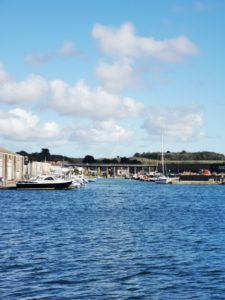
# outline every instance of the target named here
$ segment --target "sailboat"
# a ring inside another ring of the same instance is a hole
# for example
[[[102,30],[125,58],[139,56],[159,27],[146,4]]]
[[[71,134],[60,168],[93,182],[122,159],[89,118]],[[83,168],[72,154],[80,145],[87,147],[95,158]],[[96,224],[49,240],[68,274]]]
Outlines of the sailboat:
[[[161,161],[162,170],[162,174],[158,176],[155,180],[155,183],[160,184],[165,184],[172,183],[172,182],[171,178],[165,175],[165,167],[164,160],[163,145],[163,134],[162,136],[162,146]]]

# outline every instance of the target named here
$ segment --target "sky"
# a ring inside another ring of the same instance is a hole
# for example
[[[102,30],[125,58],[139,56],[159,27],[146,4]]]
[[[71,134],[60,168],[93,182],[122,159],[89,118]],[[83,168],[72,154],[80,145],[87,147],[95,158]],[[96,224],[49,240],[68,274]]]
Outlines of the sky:
[[[135,153],[161,151],[162,145],[161,141],[162,135],[164,140],[163,149],[167,151],[213,151],[225,154],[225,135],[224,126],[225,104],[225,0],[219,0],[110,0],[106,1],[102,0],[0,0],[0,145],[12,151],[40,152],[42,148],[48,148],[52,154],[58,154],[75,157],[82,157],[93,154],[94,158],[124,156],[131,156]]]

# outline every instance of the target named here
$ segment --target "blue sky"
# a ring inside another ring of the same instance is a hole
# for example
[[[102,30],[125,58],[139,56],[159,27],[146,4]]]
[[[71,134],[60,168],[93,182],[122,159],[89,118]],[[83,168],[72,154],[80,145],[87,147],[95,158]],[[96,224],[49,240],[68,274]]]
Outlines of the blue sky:
[[[225,154],[224,123],[225,103],[224,99],[225,91],[225,40],[224,36],[225,20],[225,2],[221,0],[208,1],[198,0],[181,1],[175,0],[115,0],[111,1],[95,0],[57,0],[53,1],[37,0],[0,0],[0,145],[13,151],[37,152],[46,147],[53,153],[77,157],[83,157],[88,154],[98,157],[130,156],[137,152],[160,151],[162,131],[164,136],[164,149],[172,151],[214,151]]]

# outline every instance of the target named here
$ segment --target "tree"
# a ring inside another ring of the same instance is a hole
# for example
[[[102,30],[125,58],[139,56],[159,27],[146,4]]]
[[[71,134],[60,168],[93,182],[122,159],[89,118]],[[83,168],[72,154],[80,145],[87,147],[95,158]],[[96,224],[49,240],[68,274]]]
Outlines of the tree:
[[[16,153],[23,156],[28,156],[28,153],[26,151],[22,150],[18,152],[16,152]]]
[[[51,155],[49,149],[45,148],[42,148],[41,155],[50,156]]]
[[[96,161],[93,156],[90,155],[86,155],[83,160],[82,162],[87,164],[88,163],[95,163]]]
[[[38,154],[39,158],[38,160],[42,161],[51,160],[51,155],[49,149],[45,148],[42,148],[42,149],[39,155]]]
[[[130,162],[129,158],[125,157],[121,157],[120,162],[122,164],[129,164]]]

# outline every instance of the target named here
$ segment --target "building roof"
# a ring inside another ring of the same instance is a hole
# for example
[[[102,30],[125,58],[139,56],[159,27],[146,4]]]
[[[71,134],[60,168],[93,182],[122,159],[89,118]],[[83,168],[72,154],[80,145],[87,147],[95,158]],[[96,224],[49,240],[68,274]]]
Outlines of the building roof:
[[[14,155],[19,155],[15,153],[0,146],[0,153],[2,153]]]

